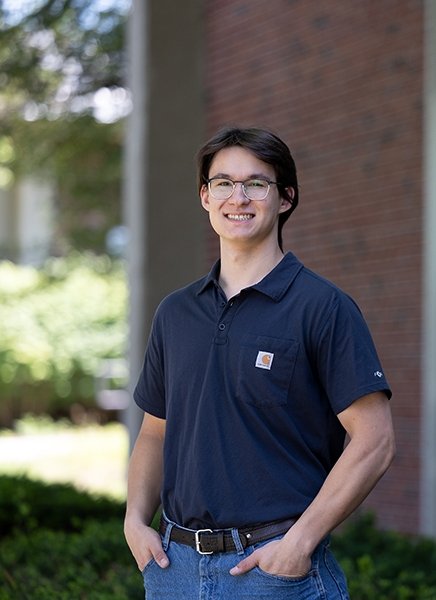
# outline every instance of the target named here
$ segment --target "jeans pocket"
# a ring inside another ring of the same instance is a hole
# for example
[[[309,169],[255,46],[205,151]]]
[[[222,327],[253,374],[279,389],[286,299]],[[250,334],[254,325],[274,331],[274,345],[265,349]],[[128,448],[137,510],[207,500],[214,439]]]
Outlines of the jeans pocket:
[[[278,582],[293,583],[299,583],[304,582],[311,579],[315,571],[314,566],[312,561],[310,570],[304,575],[296,577],[289,576],[270,573],[264,570],[259,566],[254,567],[253,572],[257,573],[260,576],[274,580]],[[285,536],[281,534],[270,539],[253,545],[251,552],[253,552],[256,550],[269,544],[269,543],[281,540]]]
[[[314,574],[312,567],[308,573],[302,576],[294,577],[290,576],[273,574],[265,571],[258,566],[254,568],[258,574],[264,577],[280,582],[292,584],[292,583],[297,584],[301,584],[306,582],[312,580]]]
[[[146,564],[142,570],[141,571],[142,574],[144,575],[147,570],[155,563],[155,559],[153,558],[151,558]]]

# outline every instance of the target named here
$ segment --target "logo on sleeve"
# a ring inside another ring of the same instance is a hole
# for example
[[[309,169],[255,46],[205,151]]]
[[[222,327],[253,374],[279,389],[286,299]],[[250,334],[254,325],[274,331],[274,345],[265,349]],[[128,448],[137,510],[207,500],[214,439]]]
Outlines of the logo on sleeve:
[[[380,371],[375,371],[374,373],[374,377],[375,376],[379,378],[382,378],[383,377],[383,373]]]
[[[255,367],[270,370],[273,362],[274,354],[270,352],[260,351],[259,351],[256,358]]]

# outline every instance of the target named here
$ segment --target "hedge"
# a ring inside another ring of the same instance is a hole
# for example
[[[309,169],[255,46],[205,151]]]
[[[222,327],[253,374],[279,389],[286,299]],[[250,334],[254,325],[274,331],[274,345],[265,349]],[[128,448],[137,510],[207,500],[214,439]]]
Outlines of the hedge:
[[[347,576],[352,600],[436,600],[436,541],[418,536],[408,536],[392,531],[381,531],[377,529],[374,516],[369,513],[349,523],[340,534],[334,536],[334,550]]]
[[[122,503],[80,492],[65,484],[46,484],[21,477],[0,476],[0,600],[30,599],[35,600],[110,600],[143,599],[144,595],[141,578],[123,537],[122,526],[124,507]],[[333,536],[333,549],[347,575],[352,600],[436,600],[436,544],[434,540],[377,530],[373,515],[365,515],[350,522],[346,528]]]
[[[35,600],[69,600],[73,599],[100,600],[128,600],[143,599],[144,595],[141,577],[125,542],[122,529],[124,510],[123,504],[114,500],[78,491],[66,484],[48,484],[23,477],[0,476],[0,600],[30,599]]]
[[[70,406],[76,402],[88,408],[94,406],[95,377],[103,359],[124,357],[127,329],[126,320],[127,287],[123,263],[110,261],[109,257],[77,254],[64,258],[52,258],[40,269],[16,265],[6,261],[0,262],[0,426],[10,426],[12,420],[26,413],[61,415],[68,415]]]
[[[98,520],[104,522],[111,520],[123,521],[124,509],[123,504],[107,497],[94,495],[77,490],[72,485],[51,483],[33,480],[24,476],[2,475],[0,479],[0,531],[2,536],[11,536],[21,533],[28,535],[40,529],[49,529],[54,531],[75,532],[80,532],[90,520]]]
[[[30,599],[35,600],[70,600],[74,599],[101,600],[111,599],[124,600],[144,599],[141,577],[123,540],[121,521],[89,522],[80,533],[68,533],[60,531],[42,530],[35,531],[31,535],[19,534],[1,543],[0,572],[0,600]]]

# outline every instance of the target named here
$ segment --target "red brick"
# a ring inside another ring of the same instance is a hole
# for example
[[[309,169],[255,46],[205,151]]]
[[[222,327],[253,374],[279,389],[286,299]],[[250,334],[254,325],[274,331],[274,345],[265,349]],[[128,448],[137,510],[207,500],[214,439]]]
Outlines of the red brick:
[[[421,320],[422,266],[422,172],[423,3],[419,1],[382,0],[319,2],[296,0],[207,0],[205,15],[206,34],[205,79],[207,128],[210,133],[226,123],[265,126],[277,131],[289,144],[297,162],[302,202],[285,229],[285,246],[295,252],[306,265],[334,281],[355,297],[366,315],[395,393],[392,403],[398,440],[398,456],[394,465],[364,505],[376,509],[381,526],[412,532],[419,530]],[[211,238],[209,249],[211,259],[217,255],[217,243]]]

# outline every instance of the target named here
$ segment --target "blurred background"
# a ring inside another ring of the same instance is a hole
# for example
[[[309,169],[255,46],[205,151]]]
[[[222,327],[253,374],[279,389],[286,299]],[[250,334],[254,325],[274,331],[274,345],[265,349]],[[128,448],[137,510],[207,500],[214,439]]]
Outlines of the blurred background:
[[[185,0],[179,3],[168,0],[2,0],[0,10],[0,472],[26,472],[51,480],[70,480],[80,487],[123,497],[126,460],[142,417],[129,399],[141,365],[151,318],[158,301],[168,292],[204,274],[217,256],[217,242],[201,210],[195,185],[195,152],[206,137],[225,124],[257,125],[275,130],[289,145],[298,166],[301,203],[284,230],[284,248],[293,251],[307,266],[332,280],[355,298],[367,318],[394,393],[393,406],[398,447],[396,462],[365,504],[383,528],[436,536],[436,246],[436,6],[432,0],[383,0],[304,2],[300,0]]]
[[[126,428],[118,424],[121,409],[127,404],[127,284],[125,259],[127,236],[122,214],[123,149],[125,134],[125,119],[131,109],[131,96],[126,84],[126,20],[131,3],[119,0],[87,2],[21,0],[0,2],[0,344],[0,459],[3,472],[25,472],[51,480],[71,480],[82,486],[123,496],[127,443]],[[97,427],[111,422],[111,427]]]

